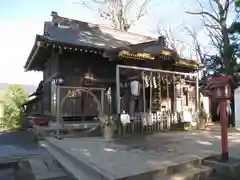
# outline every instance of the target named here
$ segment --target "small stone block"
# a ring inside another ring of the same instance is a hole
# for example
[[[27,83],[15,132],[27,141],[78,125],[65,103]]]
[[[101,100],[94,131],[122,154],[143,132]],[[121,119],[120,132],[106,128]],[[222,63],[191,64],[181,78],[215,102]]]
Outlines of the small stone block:
[[[224,162],[221,160],[221,156],[213,156],[215,157],[210,157],[205,159],[203,162],[204,164],[213,168],[214,168],[215,172],[219,175],[221,175],[225,177],[225,178],[229,178],[240,179],[240,159],[232,158],[230,156],[229,161]]]

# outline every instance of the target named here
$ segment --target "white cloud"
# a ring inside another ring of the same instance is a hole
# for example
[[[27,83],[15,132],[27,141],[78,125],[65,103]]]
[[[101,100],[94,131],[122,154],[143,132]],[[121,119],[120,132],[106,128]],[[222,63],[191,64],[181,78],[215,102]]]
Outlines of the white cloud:
[[[5,21],[1,22],[0,37],[1,41],[0,46],[0,82],[15,83],[34,84],[38,84],[42,77],[42,73],[31,72],[25,73],[23,67],[29,54],[33,45],[35,39],[35,35],[38,33],[42,34],[43,28],[43,21],[32,21]]]

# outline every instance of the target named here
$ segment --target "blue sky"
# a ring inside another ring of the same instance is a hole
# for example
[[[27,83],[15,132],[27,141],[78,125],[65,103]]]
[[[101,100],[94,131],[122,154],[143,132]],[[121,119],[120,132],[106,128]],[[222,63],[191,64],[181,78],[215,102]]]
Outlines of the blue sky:
[[[79,4],[73,3],[75,0],[37,0],[33,1],[27,0],[2,0],[0,3],[0,19],[1,23],[0,30],[0,37],[1,41],[0,46],[0,59],[1,63],[0,68],[0,82],[34,84],[38,84],[42,77],[42,73],[30,72],[25,73],[23,67],[32,47],[36,34],[42,34],[43,28],[43,22],[46,20],[51,20],[50,15],[51,11],[57,11],[59,15],[90,22],[107,24],[107,22],[101,21],[97,14],[97,13],[83,7]],[[186,24],[200,28],[200,19],[186,15],[185,10],[190,7],[194,8],[194,0],[152,0],[148,14],[132,28],[132,31],[141,34],[155,36],[152,32],[158,24],[164,28],[171,26],[177,34],[180,39],[187,39],[179,31],[179,26]]]

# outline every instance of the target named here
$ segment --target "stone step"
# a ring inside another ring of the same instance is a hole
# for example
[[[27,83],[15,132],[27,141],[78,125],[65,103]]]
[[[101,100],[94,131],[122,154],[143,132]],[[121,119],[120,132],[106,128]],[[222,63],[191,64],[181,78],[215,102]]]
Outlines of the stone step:
[[[212,168],[205,166],[198,166],[200,167],[189,168],[177,173],[169,174],[165,175],[161,175],[150,180],[201,180],[199,179],[204,180],[210,176],[213,172],[213,168]]]
[[[50,140],[42,142],[41,143],[58,161],[63,167],[77,179],[92,180],[116,180],[117,177],[92,163],[87,161],[84,157],[76,156],[70,152],[63,150],[57,143],[51,142],[51,138]],[[202,159],[194,159],[179,163],[164,167],[160,167],[153,171],[144,172],[142,173],[124,177],[124,176],[119,179],[124,180],[143,180],[147,179],[156,180],[164,178],[167,180],[181,175],[182,179],[178,180],[188,180],[191,178],[190,180],[194,180],[198,177],[204,177],[212,173],[212,169],[207,167],[202,166]],[[176,179],[171,179],[174,180]]]
[[[56,160],[51,157],[46,157],[48,158],[32,158],[28,160],[29,163],[32,170],[32,172],[34,176],[35,180],[47,180],[55,178],[66,177],[67,177],[66,173],[64,171],[61,166],[60,167]]]
[[[201,166],[203,161],[202,159],[192,159],[194,160],[182,162],[175,165],[168,166],[167,169],[167,174],[172,174],[181,172],[187,170],[185,169],[190,169]]]
[[[62,149],[55,144],[50,141],[41,141],[40,144],[47,149],[47,150],[63,167],[68,173],[76,179],[83,180],[81,179],[88,180],[105,180],[116,179],[112,175],[95,166],[89,162],[79,159],[81,157],[76,157],[69,152],[67,152]]]
[[[212,168],[208,168],[208,167],[202,166],[202,159],[194,159],[190,161],[181,162],[182,162],[174,165],[171,165],[165,168],[161,168],[154,171],[150,171],[145,173],[139,174],[137,175],[121,178],[121,180],[145,180],[145,179],[151,179],[151,180],[185,180],[184,178],[186,177],[186,180],[195,180],[194,178],[199,176],[197,176],[199,172],[201,174],[201,177],[206,177],[213,172]],[[208,171],[206,172],[207,174],[204,174],[206,169]],[[194,177],[193,179],[191,179],[192,177]],[[196,179],[196,180],[199,180],[199,179]],[[190,179],[188,179],[190,177]]]

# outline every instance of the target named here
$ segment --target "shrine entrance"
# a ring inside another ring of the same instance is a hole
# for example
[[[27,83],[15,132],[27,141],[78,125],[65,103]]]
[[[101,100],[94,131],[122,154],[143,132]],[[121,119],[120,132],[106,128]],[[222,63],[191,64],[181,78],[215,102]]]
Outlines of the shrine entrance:
[[[132,66],[117,65],[116,70],[116,86],[117,114],[121,116],[123,114],[129,114],[131,120],[131,124],[136,124],[152,131],[170,129],[172,125],[181,123],[182,122],[188,122],[195,125],[198,121],[199,103],[199,94],[198,75],[195,73],[188,73],[169,71],[159,69],[155,69]],[[125,123],[120,117],[121,123]]]

